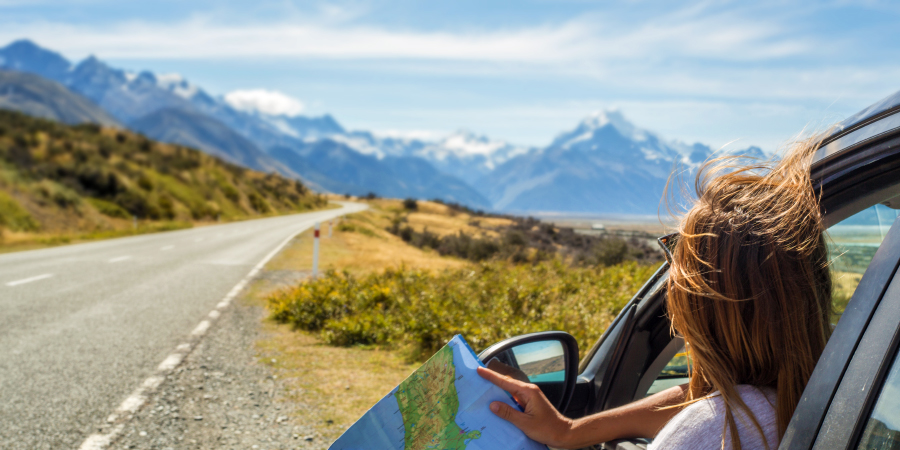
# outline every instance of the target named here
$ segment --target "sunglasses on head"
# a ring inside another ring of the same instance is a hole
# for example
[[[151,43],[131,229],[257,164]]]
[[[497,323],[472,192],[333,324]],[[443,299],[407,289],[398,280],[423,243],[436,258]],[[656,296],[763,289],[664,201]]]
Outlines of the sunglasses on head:
[[[675,247],[677,240],[680,234],[676,232],[658,238],[657,241],[663,251],[665,257],[667,262],[672,266],[673,260],[673,256],[672,252]]]

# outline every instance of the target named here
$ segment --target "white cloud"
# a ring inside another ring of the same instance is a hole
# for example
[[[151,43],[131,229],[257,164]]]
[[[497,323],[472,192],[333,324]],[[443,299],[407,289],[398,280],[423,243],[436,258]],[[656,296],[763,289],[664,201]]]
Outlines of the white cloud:
[[[225,23],[200,14],[180,22],[126,21],[104,26],[92,26],[57,22],[5,23],[0,29],[0,39],[10,40],[23,35],[32,36],[46,46],[80,56],[95,53],[104,58],[233,58],[254,57],[355,59],[370,58],[505,62],[541,64],[571,62],[600,64],[618,61],[652,61],[695,57],[733,61],[754,61],[810,54],[820,48],[802,39],[792,37],[791,23],[780,27],[775,19],[754,22],[734,13],[717,13],[697,7],[623,24],[617,18],[586,14],[560,23],[485,30],[464,29],[456,31],[399,30],[346,20],[332,20],[347,13],[340,9],[327,9],[304,21],[296,18],[278,23]]]
[[[251,89],[249,90],[236,90],[228,93],[223,97],[229,105],[238,110],[249,112],[257,112],[269,115],[280,115],[295,116],[301,114],[304,109],[304,105],[299,100],[277,91],[262,89]]]

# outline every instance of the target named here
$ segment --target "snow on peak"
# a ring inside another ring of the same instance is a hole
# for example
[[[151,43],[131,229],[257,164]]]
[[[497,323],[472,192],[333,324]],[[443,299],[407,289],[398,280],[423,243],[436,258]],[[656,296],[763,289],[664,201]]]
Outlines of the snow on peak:
[[[458,130],[458,131],[442,139],[439,143],[439,145],[452,152],[458,155],[483,155],[487,156],[491,155],[499,150],[509,147],[509,144],[500,140],[492,140],[487,137],[482,135],[478,135],[466,130]]]
[[[224,99],[226,103],[237,110],[246,112],[257,113],[273,116],[288,116],[293,117],[301,114],[304,109],[303,103],[296,99],[278,91],[263,89],[250,89],[248,90],[236,90],[225,94]]]
[[[191,99],[200,90],[197,86],[190,83],[179,74],[175,73],[171,73],[169,74],[161,74],[156,76],[157,85],[164,89],[169,91],[185,99]]]
[[[591,130],[601,128],[610,125],[614,128],[623,136],[636,141],[641,141],[647,138],[647,132],[634,126],[631,122],[626,119],[620,110],[616,109],[608,109],[595,112],[584,119],[581,123],[581,127]]]

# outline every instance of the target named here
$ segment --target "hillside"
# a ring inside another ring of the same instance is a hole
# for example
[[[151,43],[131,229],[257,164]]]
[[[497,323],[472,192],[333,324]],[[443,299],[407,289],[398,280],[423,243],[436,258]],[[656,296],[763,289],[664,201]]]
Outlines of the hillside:
[[[53,81],[20,72],[0,70],[0,109],[6,109],[20,111],[29,115],[48,119],[70,124],[76,124],[89,122],[101,124],[107,126],[118,126],[117,121],[89,100],[70,91],[62,85]]]
[[[202,150],[209,154],[233,163],[256,170],[275,171],[284,175],[296,178],[296,174],[291,171],[281,163],[260,150],[252,143],[235,132],[219,121],[201,114],[184,110],[171,108],[156,111],[129,123],[129,128],[158,141],[183,145]]]
[[[91,124],[70,126],[9,111],[0,111],[0,227],[7,229],[5,235],[99,232],[131,228],[133,216],[143,223],[170,221],[191,222],[234,219],[307,210],[324,206],[326,201],[299,182],[276,175],[256,172],[225,162],[199,151],[182,146],[158,143],[138,134]]]
[[[432,199],[437,198],[451,202],[463,203],[476,208],[490,208],[489,202],[475,190],[457,178],[440,172],[423,159],[413,157],[389,156],[381,158],[355,151],[344,143],[330,139],[321,139],[305,144],[299,148],[277,147],[270,149],[270,154],[277,158],[302,177],[332,192],[343,194],[347,193],[360,196],[373,192],[380,196],[400,198],[407,197]]]
[[[114,67],[93,56],[73,64],[59,54],[22,39],[0,48],[0,67],[52,79],[78,95],[95,103],[118,122],[158,140],[191,146],[257,170],[275,170],[284,175],[301,178],[312,187],[340,194],[364,195],[371,192],[383,197],[438,199],[486,210],[526,213],[543,212],[648,215],[660,212],[660,199],[672,170],[678,170],[687,181],[706,158],[731,153],[768,158],[758,147],[716,150],[701,143],[689,144],[665,138],[629,122],[619,110],[600,111],[589,116],[544,147],[525,147],[462,130],[434,141],[346,128],[331,116],[308,117],[297,114],[271,114],[238,99],[212,95],[178,74],[156,74],[150,71],[133,72]]]

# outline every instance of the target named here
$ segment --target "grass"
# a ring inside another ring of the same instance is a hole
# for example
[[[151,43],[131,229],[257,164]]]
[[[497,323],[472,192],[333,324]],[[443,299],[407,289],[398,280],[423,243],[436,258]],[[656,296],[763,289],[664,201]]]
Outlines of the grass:
[[[189,222],[170,221],[148,222],[140,223],[136,228],[128,221],[129,225],[116,229],[100,230],[91,232],[77,233],[19,233],[7,231],[4,236],[5,240],[0,248],[0,253],[5,253],[29,250],[107,239],[190,228],[196,224]]]
[[[385,341],[355,342],[347,346],[328,345],[329,337],[321,331],[304,331],[298,322],[280,323],[270,316],[263,324],[270,336],[257,343],[266,364],[274,364],[291,384],[291,394],[298,402],[310,405],[311,423],[326,423],[322,434],[332,440],[420,365],[419,361],[455,332],[463,332],[474,346],[483,346],[509,335],[550,328],[577,332],[585,351],[589,342],[612,319],[625,299],[631,296],[653,267],[634,263],[606,268],[573,268],[556,260],[535,266],[494,261],[481,265],[457,258],[440,256],[435,250],[417,248],[386,231],[398,215],[407,213],[400,200],[377,199],[367,201],[372,208],[340,220],[329,239],[327,224],[322,226],[320,271],[333,273],[301,286],[322,288],[353,278],[361,286],[369,287],[338,295],[339,303],[358,293],[361,304],[375,300],[379,288],[391,289],[397,320],[396,335]],[[439,204],[419,201],[416,210],[409,214],[405,223],[417,230],[449,235],[464,231],[468,233],[498,233],[490,229],[512,225],[510,219],[480,216]],[[264,275],[290,274],[291,279],[307,276],[311,268],[312,231],[300,235],[266,265]],[[470,303],[462,306],[422,302],[417,309],[400,307],[396,290],[404,277],[417,279],[415,294],[440,300],[445,293],[447,301]],[[289,281],[279,283],[257,282],[251,294],[253,304],[268,307],[272,298],[290,298],[299,286]],[[429,319],[437,333],[428,338],[430,345],[421,345],[425,340],[411,338],[400,319],[408,321],[419,313],[452,313]],[[535,321],[537,310],[543,310],[543,318]]]
[[[334,231],[329,239],[328,224],[322,224],[321,237],[320,269],[324,272],[330,269],[345,271],[356,274],[364,274],[376,270],[404,265],[429,270],[466,267],[468,263],[454,258],[443,258],[433,251],[420,249],[404,244],[400,238],[385,231],[391,220],[390,208],[400,201],[379,200],[372,203],[372,209],[347,216],[334,224]],[[313,230],[309,230],[298,237],[268,264],[267,268],[271,270],[284,270],[307,271],[312,267]]]
[[[270,337],[257,343],[265,363],[276,366],[285,376],[289,389],[287,397],[295,403],[312,405],[311,417],[304,417],[304,423],[317,424],[323,435],[329,442],[334,440],[351,424],[418,367],[418,364],[410,364],[394,352],[373,348],[358,347],[337,349],[323,343],[311,334],[293,332],[285,326],[267,322],[264,326]]]
[[[274,319],[303,330],[318,333],[324,342],[337,346],[376,345],[404,351],[411,360],[424,361],[457,334],[463,334],[477,352],[505,338],[537,331],[565,330],[574,336],[582,349],[586,349],[607,326],[639,287],[654,271],[656,267],[630,262],[608,267],[573,267],[557,259],[532,265],[515,265],[499,261],[437,272],[403,267],[357,276],[347,272],[329,271],[317,280],[278,292],[268,298]]]

